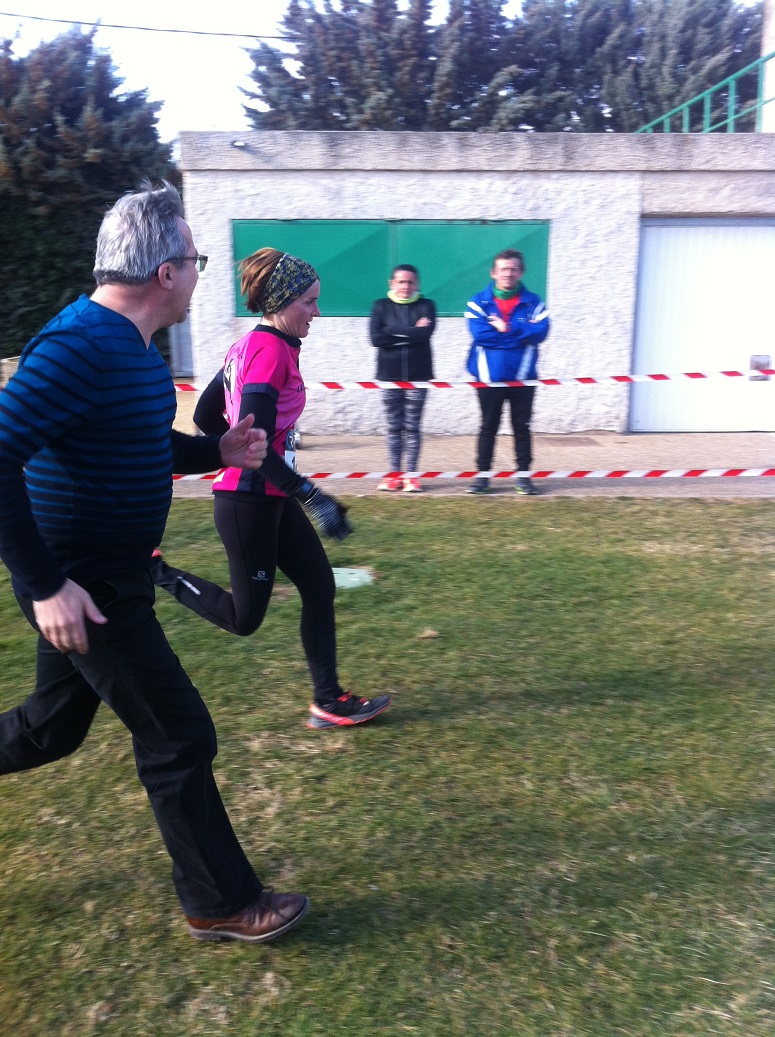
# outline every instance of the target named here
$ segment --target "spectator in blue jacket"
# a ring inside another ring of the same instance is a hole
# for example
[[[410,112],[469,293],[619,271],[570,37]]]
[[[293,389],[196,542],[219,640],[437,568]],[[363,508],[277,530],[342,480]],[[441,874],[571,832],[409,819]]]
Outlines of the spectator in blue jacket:
[[[549,329],[548,314],[540,297],[528,290],[522,282],[525,266],[523,254],[514,249],[506,249],[495,256],[491,270],[492,284],[469,300],[466,315],[473,340],[467,363],[468,372],[480,383],[531,380],[537,378],[536,364],[539,344],[546,339]],[[478,439],[476,465],[479,472],[490,470],[504,402],[509,401],[518,472],[529,472],[532,462],[530,426],[535,386],[491,387],[477,389],[482,415],[482,421]],[[517,476],[516,488],[519,493],[534,495],[538,492],[528,475]],[[468,492],[481,494],[489,491],[489,478],[479,475],[471,484]]]

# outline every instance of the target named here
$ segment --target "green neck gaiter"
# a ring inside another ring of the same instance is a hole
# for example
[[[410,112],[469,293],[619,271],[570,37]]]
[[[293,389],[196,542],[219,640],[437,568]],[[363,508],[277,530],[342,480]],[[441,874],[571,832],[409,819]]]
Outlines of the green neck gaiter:
[[[521,294],[522,288],[521,281],[516,287],[516,288],[510,291],[505,290],[501,290],[493,286],[493,295],[497,298],[503,300],[510,300]]]
[[[406,299],[400,298],[391,290],[388,290],[387,297],[393,302],[402,305],[407,305],[418,301],[421,297],[421,293],[418,292]]]

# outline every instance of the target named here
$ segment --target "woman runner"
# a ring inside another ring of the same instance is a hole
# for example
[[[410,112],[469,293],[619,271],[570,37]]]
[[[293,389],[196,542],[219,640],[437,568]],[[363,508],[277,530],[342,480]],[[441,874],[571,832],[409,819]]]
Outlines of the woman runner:
[[[320,539],[305,511],[316,521],[324,534],[340,541],[353,531],[343,506],[295,471],[295,426],[307,399],[299,366],[300,341],[308,335],[312,320],[319,315],[319,276],[308,262],[271,248],[262,248],[240,264],[241,288],[251,312],[263,314],[263,322],[234,344],[226,355],[224,367],[201,394],[193,420],[205,434],[221,433],[250,413],[256,426],[265,429],[270,446],[260,470],[225,468],[213,482],[215,524],[225,548],[229,565],[231,591],[167,564],[158,551],[154,561],[154,581],[190,609],[218,627],[242,636],[253,634],[264,620],[278,567],[296,587],[301,597],[301,637],[315,692],[307,726],[317,729],[350,726],[371,720],[391,704],[390,694],[369,700],[350,695],[341,688],[337,674],[333,572]]]

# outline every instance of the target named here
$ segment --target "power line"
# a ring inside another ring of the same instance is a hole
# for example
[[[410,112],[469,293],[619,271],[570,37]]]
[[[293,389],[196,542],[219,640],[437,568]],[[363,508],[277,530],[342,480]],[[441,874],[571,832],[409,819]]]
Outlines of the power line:
[[[228,33],[224,32],[211,32],[200,30],[129,25],[121,25],[102,22],[91,22],[67,19],[47,18],[39,16],[6,12],[0,12],[0,17],[17,18],[24,20],[30,20],[74,26],[78,25],[93,28],[98,28],[193,35],[222,38],[269,40],[288,40],[286,36],[279,35]]]

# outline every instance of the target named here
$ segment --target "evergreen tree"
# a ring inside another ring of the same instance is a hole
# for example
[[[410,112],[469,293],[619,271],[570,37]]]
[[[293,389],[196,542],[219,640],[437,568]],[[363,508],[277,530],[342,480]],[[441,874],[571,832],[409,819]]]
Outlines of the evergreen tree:
[[[256,129],[424,129],[432,69],[431,33],[428,26],[431,0],[411,0],[408,10],[400,11],[396,0],[343,0],[337,9],[327,0],[320,11],[312,0],[292,0],[283,21],[284,33],[294,49],[292,57],[263,43],[250,53],[255,66],[251,75],[259,90],[246,95],[261,102],[267,110],[245,109]]]
[[[445,23],[430,27],[431,3],[417,0],[400,9],[397,0],[342,0],[336,7],[328,0],[320,7],[311,0],[292,0],[282,24],[293,48],[292,58],[263,44],[253,52],[255,92],[246,92],[267,110],[245,108],[255,128],[310,129],[520,130],[601,132],[633,130],[726,78],[758,57],[762,5],[743,5],[737,0],[525,0],[520,14],[510,21],[503,16],[504,0],[451,0]],[[743,101],[755,98],[755,76],[742,85]]]
[[[634,44],[629,106],[623,99],[618,107],[622,129],[635,129],[713,86],[760,57],[762,6],[744,8],[723,0],[654,0],[647,9]],[[740,107],[755,100],[758,87],[754,73],[738,84]],[[698,130],[702,126],[696,121],[691,128]],[[716,117],[725,117],[716,107]],[[718,99],[725,105],[725,94]],[[751,118],[746,128],[753,129]],[[612,101],[618,99],[612,91]]]
[[[155,127],[159,103],[148,103],[145,90],[119,95],[120,83],[108,54],[95,50],[92,33],[73,30],[41,45],[24,58],[14,58],[12,39],[0,43],[0,196],[4,213],[0,226],[0,328],[0,356],[17,355],[28,339],[62,306],[93,288],[92,269],[96,234],[106,208],[125,191],[137,188],[142,177],[173,176],[169,146],[160,144]]]
[[[396,94],[401,101],[400,127],[409,130],[427,130],[427,111],[433,83],[435,58],[432,46],[432,34],[427,28],[431,12],[431,0],[411,0],[410,6],[397,26],[395,49],[396,61],[394,73]]]
[[[711,87],[756,59],[759,45],[761,8],[740,7],[730,0],[580,0],[576,3],[547,0],[528,0],[519,30],[527,41],[529,59],[524,66],[531,70],[518,84],[535,102],[527,120],[537,130],[563,129],[590,132],[631,131]],[[751,102],[756,96],[755,75],[742,84],[741,100]],[[551,60],[542,67],[540,53],[551,54]]]
[[[504,42],[509,24],[502,13],[503,0],[451,0],[447,22],[437,35],[437,52],[438,70],[430,105],[436,129],[473,130],[488,128],[489,116],[492,110],[492,83],[504,67]]]

